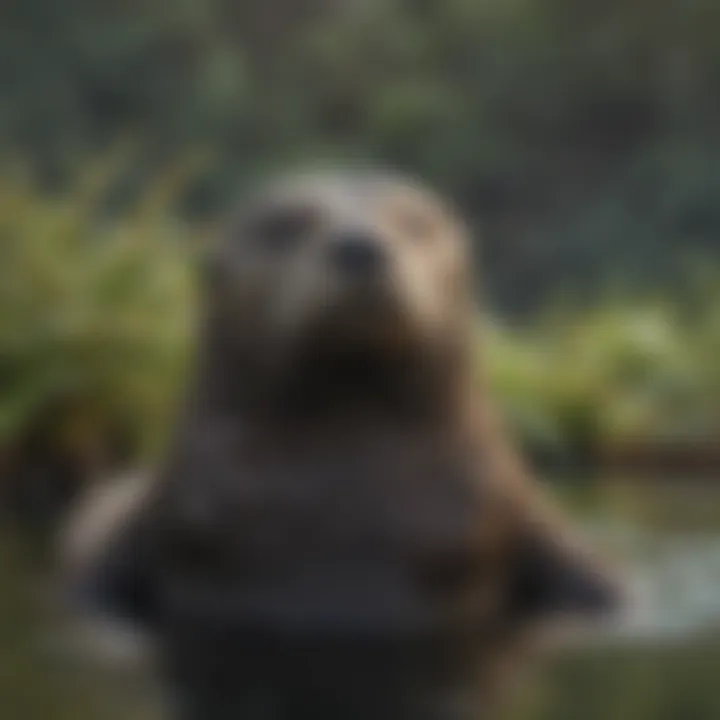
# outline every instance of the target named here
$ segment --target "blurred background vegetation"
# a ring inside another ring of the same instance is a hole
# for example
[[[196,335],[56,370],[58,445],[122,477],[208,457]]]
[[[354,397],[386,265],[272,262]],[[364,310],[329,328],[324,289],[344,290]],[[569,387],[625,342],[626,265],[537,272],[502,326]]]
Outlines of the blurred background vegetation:
[[[192,355],[195,254],[212,232],[214,221],[258,174],[289,164],[327,160],[380,162],[420,176],[456,200],[470,221],[479,245],[481,290],[489,315],[478,320],[493,383],[515,433],[542,468],[572,471],[572,485],[583,487],[581,505],[616,523],[655,532],[655,512],[681,516],[684,534],[718,502],[708,483],[697,497],[687,478],[715,476],[720,465],[720,1],[714,0],[84,0],[6,0],[0,4],[0,491],[11,518],[46,528],[87,479],[155,454],[164,441]],[[704,642],[671,652],[607,653],[563,666],[529,715],[555,720],[712,720],[720,710],[711,667],[720,660],[716,645]],[[0,697],[14,698],[17,718],[77,717],[77,695],[28,670],[28,683],[0,670]],[[668,496],[627,481],[609,504],[595,496],[618,468],[682,486],[684,494]],[[21,660],[30,620],[0,622],[0,639]],[[28,568],[3,538],[0,577],[15,585]],[[27,594],[6,596],[6,617],[23,616]],[[720,512],[702,527],[713,538],[720,532]],[[702,593],[688,580],[692,605]],[[661,536],[679,521],[663,519]]]
[[[504,309],[534,310],[551,289],[568,286],[582,292],[610,275],[655,284],[677,279],[680,267],[716,252],[720,213],[716,201],[720,179],[720,51],[717,40],[720,6],[711,0],[608,0],[474,0],[353,2],[349,0],[155,0],[151,4],[126,0],[10,0],[3,5],[0,27],[0,144],[6,156],[29,158],[47,187],[63,186],[84,162],[123,140],[135,148],[112,199],[121,204],[169,162],[202,160],[204,167],[179,200],[185,212],[203,215],[222,205],[243,183],[268,166],[322,156],[374,158],[420,174],[451,194],[483,228],[487,276],[494,296]]]
[[[112,424],[130,416],[129,434],[150,431],[169,375],[151,367],[177,353],[176,329],[184,322],[190,285],[179,279],[189,246],[197,245],[197,224],[216,217],[248,182],[274,166],[319,159],[379,161],[418,174],[455,198],[472,222],[481,246],[483,289],[495,316],[492,372],[522,439],[543,459],[647,453],[647,445],[694,445],[705,461],[718,454],[720,383],[716,362],[720,333],[720,4],[711,0],[610,0],[474,0],[353,2],[349,0],[156,0],[150,4],[125,0],[8,0],[0,10],[0,155],[7,170],[0,181],[3,323],[0,327],[0,446],[20,437],[44,405],[56,407],[56,394],[79,396]]]

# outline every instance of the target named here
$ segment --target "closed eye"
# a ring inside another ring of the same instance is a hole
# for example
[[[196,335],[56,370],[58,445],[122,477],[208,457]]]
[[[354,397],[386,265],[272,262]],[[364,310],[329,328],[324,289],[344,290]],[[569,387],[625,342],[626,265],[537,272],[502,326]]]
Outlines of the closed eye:
[[[295,205],[267,209],[251,220],[249,232],[250,236],[260,247],[273,251],[279,251],[288,250],[294,247],[313,232],[318,226],[320,222],[320,214],[318,208],[310,205]]]
[[[399,202],[390,208],[392,225],[404,237],[413,242],[422,243],[431,241],[439,235],[441,223],[438,213],[424,203],[414,202]]]

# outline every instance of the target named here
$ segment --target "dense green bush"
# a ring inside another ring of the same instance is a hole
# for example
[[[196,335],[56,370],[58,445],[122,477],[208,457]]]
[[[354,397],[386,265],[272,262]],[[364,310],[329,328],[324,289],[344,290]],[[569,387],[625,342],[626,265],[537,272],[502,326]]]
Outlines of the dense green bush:
[[[716,285],[695,293],[696,302],[683,306],[666,301],[632,298],[610,300],[591,311],[571,310],[566,306],[548,314],[540,323],[524,330],[495,329],[488,344],[490,373],[516,430],[529,447],[561,457],[576,454],[597,460],[599,455],[646,446],[652,449],[694,448],[702,453],[720,443],[720,375],[716,361],[720,340],[720,289]]]
[[[0,179],[0,419],[0,449],[12,447],[45,413],[54,412],[55,430],[77,443],[110,427],[122,427],[141,445],[156,442],[164,429],[185,364],[188,333],[192,323],[192,283],[180,227],[163,214],[162,187],[149,194],[144,205],[120,219],[100,218],[97,213],[99,184],[95,173],[90,173],[73,190],[54,197],[43,196],[29,183],[21,183],[16,176]]]

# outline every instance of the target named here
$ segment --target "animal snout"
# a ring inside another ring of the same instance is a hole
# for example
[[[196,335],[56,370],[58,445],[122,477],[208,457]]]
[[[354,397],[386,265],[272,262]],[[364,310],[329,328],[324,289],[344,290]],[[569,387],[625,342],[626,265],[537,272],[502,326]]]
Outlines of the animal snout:
[[[337,235],[333,240],[330,247],[330,257],[332,265],[347,275],[366,276],[371,276],[381,271],[386,261],[385,254],[379,239],[371,232],[360,230],[350,230]]]

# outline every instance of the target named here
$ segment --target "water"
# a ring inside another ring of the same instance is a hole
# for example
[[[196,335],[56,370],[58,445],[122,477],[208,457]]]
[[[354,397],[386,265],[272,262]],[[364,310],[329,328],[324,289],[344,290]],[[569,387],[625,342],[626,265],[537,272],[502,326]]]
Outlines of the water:
[[[720,720],[720,482],[702,482],[680,479],[634,481],[608,477],[601,481],[564,483],[557,486],[567,505],[580,517],[608,553],[621,560],[631,578],[638,605],[621,626],[594,641],[560,651],[524,682],[508,711],[508,720]],[[142,668],[124,675],[76,666],[69,657],[58,660],[47,641],[54,626],[52,617],[43,606],[43,562],[7,530],[0,535],[0,717],[6,720],[153,720],[157,715],[152,689]]]
[[[560,653],[525,688],[510,716],[514,720],[716,720],[720,717],[720,541],[720,483],[691,481],[680,478],[635,481],[615,477],[590,486],[575,484],[562,488],[566,502],[581,515],[601,546],[621,562],[630,579],[636,605],[621,624],[593,643]]]

